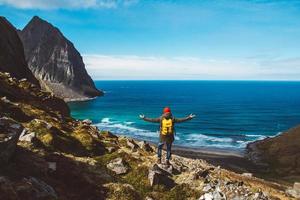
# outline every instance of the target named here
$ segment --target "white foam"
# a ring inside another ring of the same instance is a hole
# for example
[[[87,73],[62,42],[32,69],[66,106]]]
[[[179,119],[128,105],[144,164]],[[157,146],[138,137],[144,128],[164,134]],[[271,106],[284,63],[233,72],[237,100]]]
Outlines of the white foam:
[[[136,122],[131,122],[129,121],[127,122],[128,121],[124,122],[124,124],[129,125],[131,125],[135,123]]]
[[[233,139],[229,138],[225,138],[209,136],[201,134],[190,134],[189,136],[188,134],[188,139],[193,140],[205,140],[213,142],[226,142],[228,143],[233,142]]]
[[[194,133],[192,134],[183,134],[178,132],[175,136],[175,140],[177,144],[185,146],[202,147],[232,148],[237,149],[245,148],[248,143],[256,140],[265,138],[267,136],[261,135],[252,135],[250,134],[245,136],[252,139],[246,141],[240,140],[235,141],[234,139],[227,137],[223,137],[211,136],[199,133],[199,134]],[[133,126],[134,122],[127,121],[123,122],[113,120],[110,118],[103,118],[99,124],[94,124],[101,129],[110,131],[120,135],[124,135],[132,137],[147,139],[153,141],[157,141],[159,136],[158,132],[155,132],[139,128]]]
[[[101,123],[95,124],[95,125],[101,129],[103,129],[111,131],[116,133],[117,134],[123,134],[133,136],[138,136],[153,137],[157,137],[158,135],[158,133],[157,132],[153,132],[146,130],[137,128],[120,123],[117,122],[113,123],[109,120],[105,120],[104,123],[102,119]]]
[[[110,120],[110,118],[103,118],[101,121],[101,123],[111,123]]]

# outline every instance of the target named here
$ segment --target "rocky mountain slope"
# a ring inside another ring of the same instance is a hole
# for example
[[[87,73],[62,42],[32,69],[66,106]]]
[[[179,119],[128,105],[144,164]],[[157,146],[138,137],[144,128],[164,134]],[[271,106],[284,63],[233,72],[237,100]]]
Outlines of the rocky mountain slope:
[[[273,138],[269,138],[249,144],[247,147],[248,151],[248,156],[252,161],[261,166],[272,173],[274,173],[284,177],[288,180],[288,179],[292,180],[298,176],[298,180],[300,176],[300,126],[288,130],[288,131]]]
[[[0,16],[0,67],[0,71],[5,72],[9,72],[12,76],[17,78],[19,79],[26,78],[32,83],[39,85],[37,80],[33,75],[29,69],[25,60],[24,52],[22,43],[18,36],[16,29],[10,24],[6,18]]]
[[[52,92],[57,96],[65,99],[66,100],[81,100],[102,95],[102,92],[96,89],[94,83],[87,72],[81,56],[74,46],[60,31],[60,30],[49,23],[36,16],[32,18],[32,19],[19,34],[24,46],[26,59],[29,67],[35,76],[40,82],[42,87],[47,90]]]
[[[217,199],[293,199],[285,193],[285,186],[265,181],[247,174],[238,174],[212,165],[201,159],[190,159],[174,155],[170,166],[154,164],[156,159],[156,148],[144,142],[140,142],[124,137],[118,137],[106,131],[100,131],[87,120],[83,121],[74,120],[69,114],[66,104],[48,93],[42,92],[27,81],[11,78],[8,74],[0,73],[0,158],[4,158],[0,164],[0,199],[79,199],[86,199],[139,200],[143,199],[152,200],[175,199],[179,200],[194,199],[204,199],[208,200]],[[16,144],[15,135],[20,135],[20,139],[15,149],[11,147]]]

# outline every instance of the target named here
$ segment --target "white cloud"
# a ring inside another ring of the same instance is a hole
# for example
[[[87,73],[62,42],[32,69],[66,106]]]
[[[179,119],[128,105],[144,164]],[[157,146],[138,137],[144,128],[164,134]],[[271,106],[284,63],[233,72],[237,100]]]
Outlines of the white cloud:
[[[133,4],[137,3],[138,0],[0,0],[0,5],[7,5],[22,9],[61,9],[59,8],[68,9],[72,9],[91,8],[115,8],[119,6],[129,6]]]
[[[174,57],[170,58],[162,57],[144,57],[129,55],[118,56],[96,55],[84,55],[83,57],[88,71],[94,79],[232,79],[245,78],[253,73],[252,69],[248,67],[244,67],[239,63],[232,63],[229,61],[220,61],[209,59],[210,60],[205,60],[193,57]]]
[[[271,60],[247,59],[249,58],[232,60],[202,59],[194,57],[173,57],[169,58],[165,57],[144,57],[132,55],[83,55],[87,70],[93,79],[130,79],[137,80],[141,79],[154,80],[168,80],[172,79],[185,80],[193,79],[206,80],[284,80],[300,80],[300,59],[295,58]]]

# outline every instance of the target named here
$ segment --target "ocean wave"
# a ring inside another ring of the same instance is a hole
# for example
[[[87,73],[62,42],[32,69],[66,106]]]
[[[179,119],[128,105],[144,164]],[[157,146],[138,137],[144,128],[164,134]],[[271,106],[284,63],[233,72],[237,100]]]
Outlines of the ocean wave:
[[[246,140],[236,139],[236,137],[232,137],[225,135],[209,134],[198,133],[198,134],[194,133],[190,134],[185,134],[177,132],[175,136],[175,143],[179,145],[185,146],[202,147],[212,147],[223,148],[240,149],[245,148],[248,143],[260,139],[266,138],[266,136],[262,135],[248,134],[244,136]],[[123,135],[140,139],[148,140],[154,142],[158,141],[159,134],[156,130],[156,132],[138,128],[134,126],[135,122],[127,121],[123,122],[114,120],[110,118],[103,118],[100,123],[95,124],[99,129],[106,130],[110,131],[118,135]]]
[[[202,139],[214,142],[233,142],[233,139],[231,138],[227,138],[217,137],[209,136],[202,134],[189,134],[187,139],[192,140],[197,140]]]
[[[128,123],[122,122],[114,122],[109,118],[103,118],[100,123],[95,124],[98,128],[108,130],[115,133],[120,135],[121,134],[132,136],[136,136],[153,137],[157,137],[158,135],[158,133],[138,128],[131,126],[128,125]]]
[[[111,123],[110,118],[103,118],[101,121],[101,123]]]
[[[135,123],[136,122],[127,121],[125,122],[124,123],[124,124],[129,125],[131,125]]]

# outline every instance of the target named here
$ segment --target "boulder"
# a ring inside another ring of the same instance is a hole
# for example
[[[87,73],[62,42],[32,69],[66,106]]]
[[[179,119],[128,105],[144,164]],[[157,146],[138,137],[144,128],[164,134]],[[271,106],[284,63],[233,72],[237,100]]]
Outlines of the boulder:
[[[11,119],[3,117],[4,118],[0,118],[0,165],[6,164],[9,160],[15,151],[19,137],[23,129],[22,125],[18,123]]]
[[[196,178],[205,178],[209,175],[210,169],[201,169],[197,171],[196,174]]]
[[[213,195],[213,193],[211,192],[207,193],[206,193],[202,195],[199,199],[200,200],[214,200]]]
[[[5,177],[0,177],[0,199],[12,199],[22,199],[41,200],[45,200],[52,199],[50,200],[58,199],[58,197],[54,189],[49,185],[43,181],[38,179],[34,177],[24,178],[20,180],[10,180],[9,178]]]
[[[112,153],[112,152],[116,151],[116,148],[114,147],[106,147],[106,151],[107,149],[108,153]]]
[[[30,142],[32,142],[35,137],[36,139],[36,134],[34,132],[28,133],[27,132],[26,128],[25,130],[24,128],[19,138],[19,141],[28,142],[32,143]]]
[[[181,173],[181,172],[176,169],[173,165],[159,164],[158,165],[159,167],[170,174],[177,175]]]
[[[125,174],[127,173],[129,169],[127,165],[127,162],[126,164],[124,160],[123,162],[123,159],[119,157],[120,158],[117,158],[111,161],[107,164],[107,168],[114,172],[118,175]]]
[[[250,177],[248,178],[253,177],[253,174],[251,173],[243,173],[242,176],[246,177]]]
[[[171,174],[166,171],[162,169],[156,164],[151,168],[149,169],[148,178],[151,186],[158,185],[163,185],[168,188],[171,188],[175,186],[175,182],[174,181],[171,177]]]
[[[291,187],[286,190],[286,193],[291,196],[295,198],[300,199],[300,184],[299,182],[295,182],[293,188],[291,188]]]
[[[153,152],[154,151],[150,145],[150,144],[145,141],[142,141],[138,143],[138,146],[142,149],[148,152]]]
[[[92,123],[93,122],[89,119],[86,119],[82,121],[84,124],[91,125]]]
[[[128,146],[132,149],[130,150],[135,150],[139,148],[139,147],[135,142],[135,141],[131,139],[127,139],[127,146]]]
[[[31,197],[36,197],[33,199],[57,199],[58,197],[54,189],[49,185],[43,181],[33,177],[29,177],[28,179],[26,178],[24,178],[24,181],[29,184],[32,188],[32,190],[29,195]]]
[[[199,199],[200,200],[226,200],[226,196],[222,193],[219,187],[213,187],[209,184],[208,184],[204,186],[203,191],[204,192],[206,193],[202,195]]]

